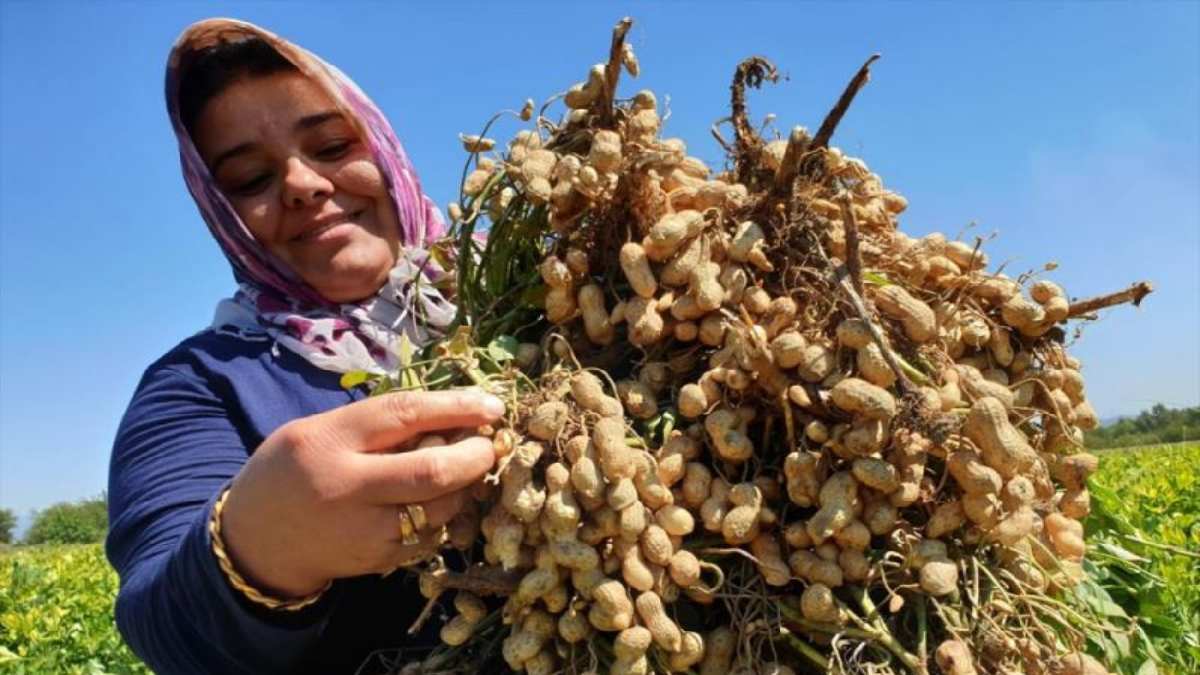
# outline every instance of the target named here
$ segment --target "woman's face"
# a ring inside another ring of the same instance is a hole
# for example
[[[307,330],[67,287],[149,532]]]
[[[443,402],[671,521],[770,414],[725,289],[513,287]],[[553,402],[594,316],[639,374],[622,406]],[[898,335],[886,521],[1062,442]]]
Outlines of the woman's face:
[[[235,81],[207,103],[195,124],[196,146],[226,197],[255,238],[330,302],[353,302],[370,296],[382,286],[396,260],[400,240],[397,219],[383,176],[356,130],[319,86],[300,73],[291,72]]]

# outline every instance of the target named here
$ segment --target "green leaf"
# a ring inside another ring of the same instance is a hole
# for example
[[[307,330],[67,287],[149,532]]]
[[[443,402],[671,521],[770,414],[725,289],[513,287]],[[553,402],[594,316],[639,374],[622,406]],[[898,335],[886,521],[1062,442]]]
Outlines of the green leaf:
[[[1104,541],[1100,541],[1099,547],[1114,556],[1124,561],[1134,563],[1146,563],[1150,562],[1149,560],[1137,555],[1118,545]]]
[[[398,355],[401,367],[406,368],[410,367],[412,363],[413,347],[406,334],[400,334],[399,352]]]
[[[1130,641],[1127,634],[1120,632],[1112,632],[1108,635],[1115,648],[1118,656],[1118,660],[1126,658],[1130,655]]]
[[[381,377],[376,381],[374,386],[371,391],[371,396],[376,396],[381,395],[390,391],[395,388],[395,383],[391,377],[385,375]]]
[[[677,418],[674,410],[666,409],[661,415],[663,421],[661,429],[661,438],[664,443],[675,428],[677,422]]]
[[[419,376],[411,366],[413,360],[414,348],[407,335],[401,334],[398,349],[398,358],[400,363],[399,376],[399,383],[402,388],[409,389],[416,389],[421,387],[421,382]]]
[[[472,348],[471,329],[466,326],[460,326],[449,340],[442,343],[445,353],[449,356],[469,359],[472,355]]]
[[[340,386],[344,389],[351,389],[365,383],[371,378],[371,374],[365,371],[356,370],[347,372],[340,378]]]
[[[520,301],[522,305],[530,308],[539,309],[544,308],[546,295],[548,294],[549,287],[543,284],[530,287],[526,289],[521,295]]]
[[[498,363],[504,363],[516,358],[519,342],[515,337],[508,335],[500,335],[493,339],[487,346],[487,351],[490,357]]]
[[[645,429],[646,433],[651,435],[654,434],[658,427],[663,422],[662,412],[660,414],[645,420],[642,423],[643,428]]]
[[[883,287],[894,285],[883,273],[874,271],[866,271],[862,273],[863,281]]]

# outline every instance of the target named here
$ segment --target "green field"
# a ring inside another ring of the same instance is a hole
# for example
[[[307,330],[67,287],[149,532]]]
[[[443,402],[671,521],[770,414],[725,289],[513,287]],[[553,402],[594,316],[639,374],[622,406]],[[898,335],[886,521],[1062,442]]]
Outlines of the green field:
[[[1088,548],[1086,566],[1095,582],[1127,614],[1138,618],[1131,635],[1096,640],[1096,646],[1104,650],[1107,662],[1128,673],[1151,672],[1145,661],[1157,662],[1159,672],[1185,674],[1200,673],[1200,444],[1191,442],[1171,445],[1100,451],[1100,471],[1090,482],[1093,512],[1085,523]],[[1100,598],[1092,598],[1102,610],[1105,606]]]
[[[150,673],[123,643],[114,624],[113,603],[118,587],[117,577],[105,559],[101,545],[76,545],[16,547],[0,553],[0,673],[59,674]]]
[[[1089,648],[1122,673],[1200,673],[1200,444],[1190,444],[1101,451],[1101,470],[1092,480],[1093,514],[1087,522],[1089,547],[1086,565],[1093,579],[1075,589],[1076,601],[1109,630],[1096,631]],[[117,588],[116,574],[108,567],[100,545],[17,547],[0,552],[0,673],[144,673],[148,672],[122,643],[113,623],[112,604]],[[1138,616],[1135,623],[1125,617]]]

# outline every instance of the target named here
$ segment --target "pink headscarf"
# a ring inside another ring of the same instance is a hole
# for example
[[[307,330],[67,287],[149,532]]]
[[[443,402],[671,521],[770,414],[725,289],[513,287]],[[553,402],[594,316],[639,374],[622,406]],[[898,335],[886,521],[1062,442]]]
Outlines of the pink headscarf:
[[[255,25],[231,19],[207,19],[191,25],[178,38],[169,57],[166,78],[166,104],[178,142],[185,181],[207,225],[229,261],[240,287],[236,295],[219,303],[212,327],[232,326],[253,332],[264,331],[279,345],[295,352],[321,369],[342,372],[357,370],[380,373],[397,369],[401,334],[419,346],[442,334],[455,315],[455,308],[432,286],[444,275],[429,258],[426,247],[446,230],[436,204],[423,193],[417,175],[388,121],[370,99],[343,73],[312,54]],[[182,60],[186,52],[251,37],[261,38],[325,90],[358,129],[385,178],[400,224],[401,252],[387,282],[374,297],[356,304],[330,303],[264,247],[253,236],[217,186],[184,125],[179,110],[179,79]]]

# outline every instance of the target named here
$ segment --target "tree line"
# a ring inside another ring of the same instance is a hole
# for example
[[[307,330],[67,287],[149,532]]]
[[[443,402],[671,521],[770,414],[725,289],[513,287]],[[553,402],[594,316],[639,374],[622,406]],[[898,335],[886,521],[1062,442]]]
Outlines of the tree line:
[[[14,541],[17,518],[12,509],[0,508],[0,544],[65,544],[102,542],[106,536],[108,525],[106,492],[97,496],[72,502],[61,502],[36,512],[30,527],[20,542]]]
[[[1099,449],[1129,447],[1180,442],[1200,439],[1200,406],[1187,408],[1171,409],[1162,404],[1157,404],[1135,416],[1124,418],[1087,433],[1085,437],[1085,445],[1090,449]]]

